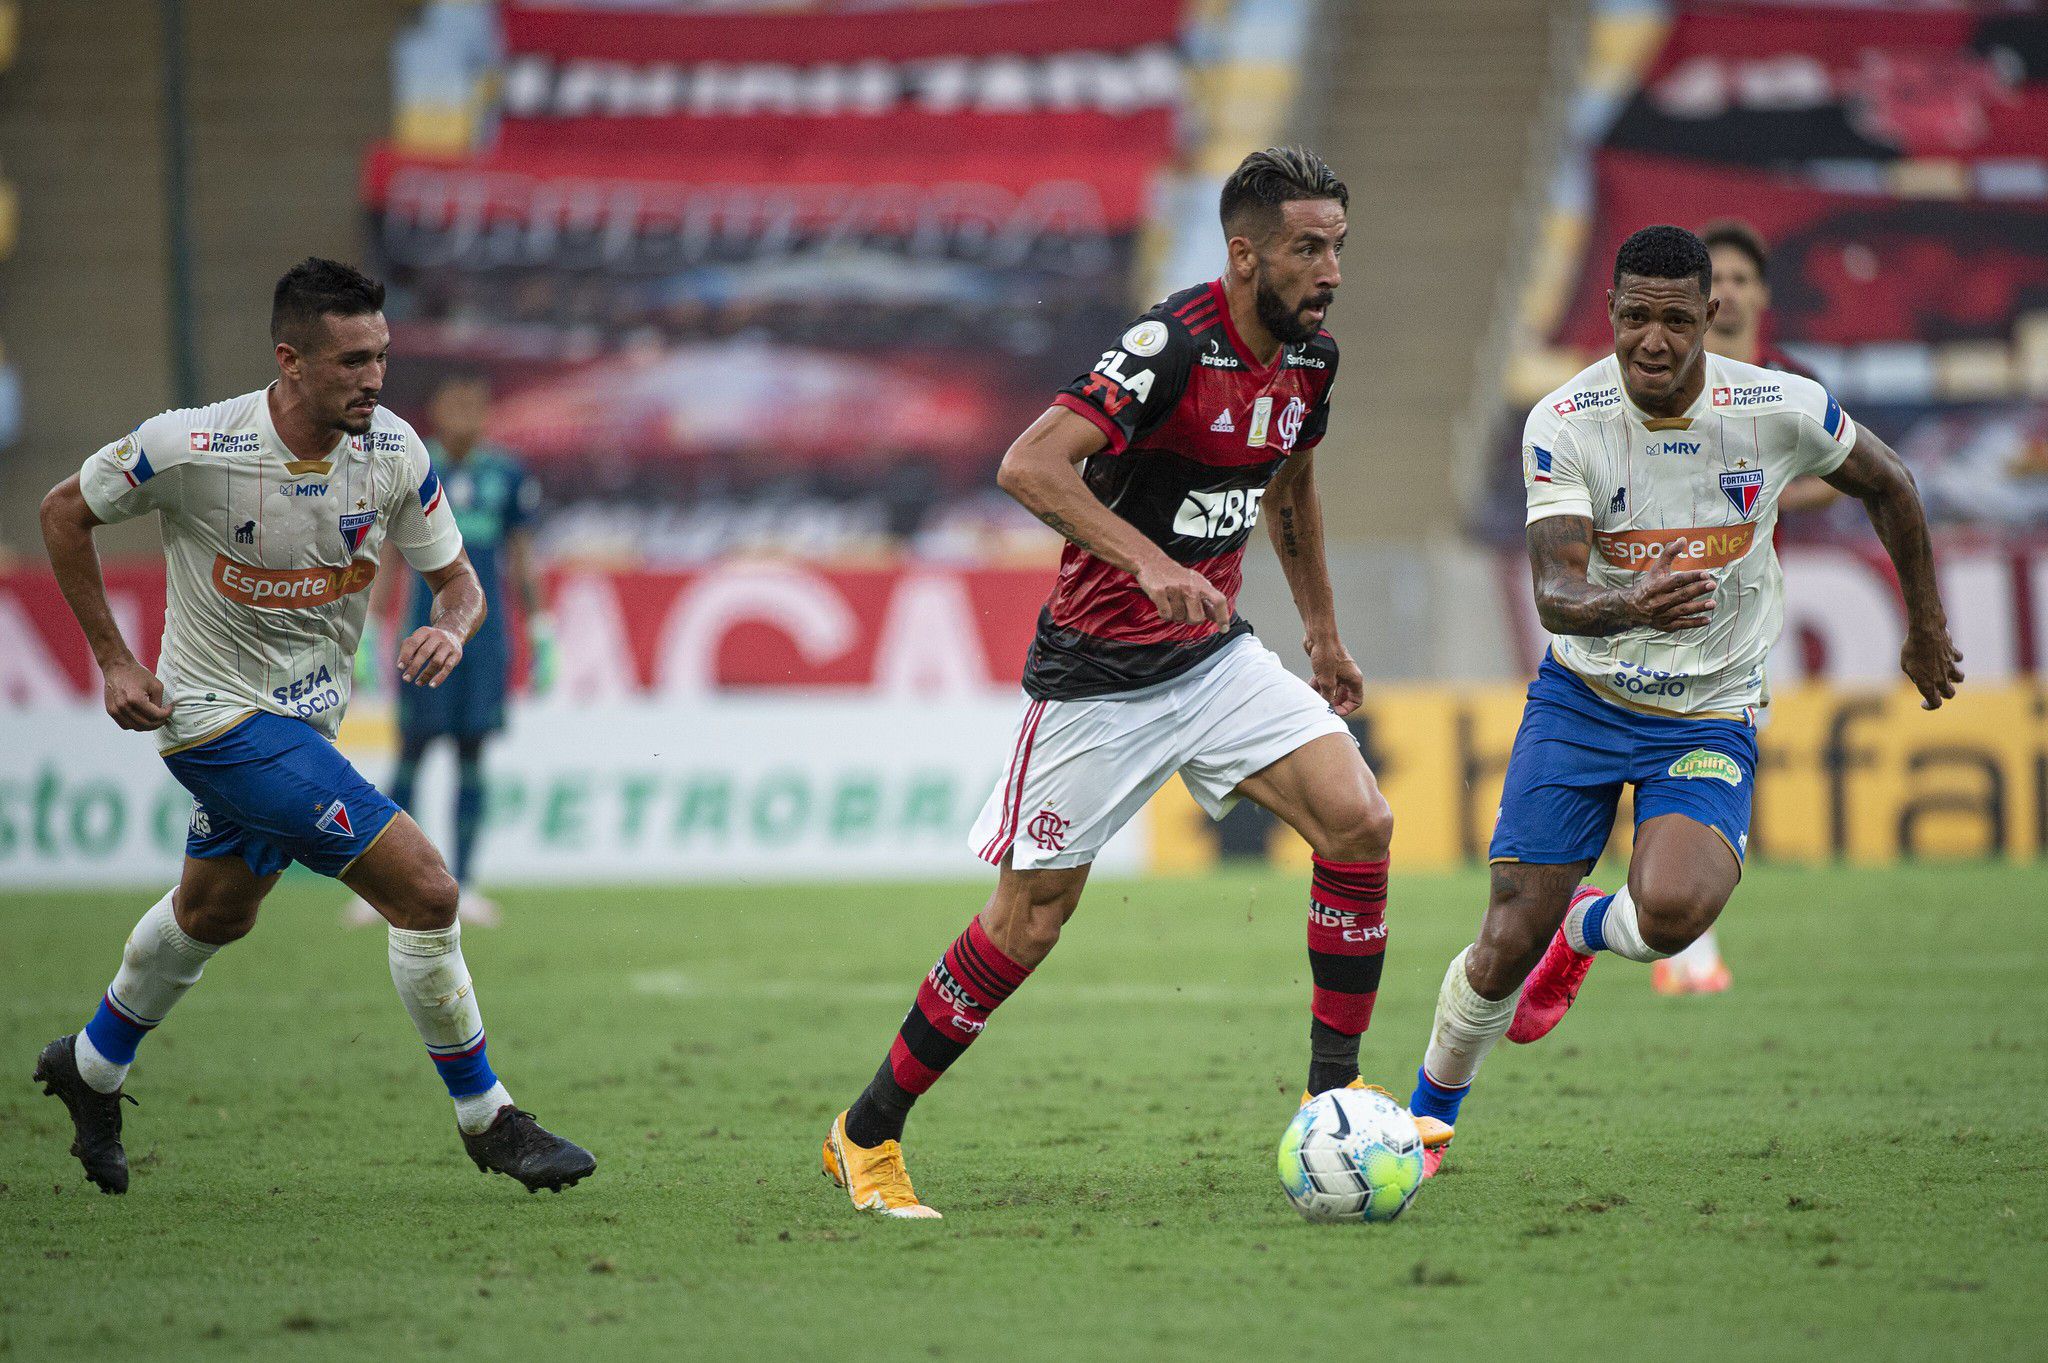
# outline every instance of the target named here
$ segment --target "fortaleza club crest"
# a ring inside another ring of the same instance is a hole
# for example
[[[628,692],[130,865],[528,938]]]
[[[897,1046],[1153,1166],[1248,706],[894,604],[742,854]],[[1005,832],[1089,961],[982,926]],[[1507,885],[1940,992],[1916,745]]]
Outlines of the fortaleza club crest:
[[[1740,515],[1747,519],[1753,516],[1765,482],[1765,472],[1761,469],[1740,469],[1720,473],[1719,486]]]
[[[351,819],[343,801],[337,798],[329,805],[316,821],[315,828],[323,832],[336,832],[345,837],[354,837]]]
[[[1072,825],[1072,821],[1056,814],[1048,808],[1040,811],[1026,827],[1026,831],[1036,842],[1041,849],[1056,852],[1063,850],[1065,839]]]
[[[1727,755],[1702,748],[1693,750],[1674,761],[1668,769],[1667,775],[1676,778],[1696,778],[1717,779],[1739,787],[1742,780],[1741,768],[1735,760]]]
[[[376,519],[376,510],[341,514],[339,518],[340,533],[347,551],[352,555],[360,549]]]

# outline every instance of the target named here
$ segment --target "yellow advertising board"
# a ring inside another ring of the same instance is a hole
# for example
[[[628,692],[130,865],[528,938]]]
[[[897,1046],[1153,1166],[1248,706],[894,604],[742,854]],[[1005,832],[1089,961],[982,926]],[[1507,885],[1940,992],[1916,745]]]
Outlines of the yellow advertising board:
[[[2048,686],[2026,682],[1966,688],[1937,712],[1924,711],[1912,690],[1858,690],[1812,684],[1777,694],[1760,734],[1761,757],[1749,851],[1753,859],[1812,864],[1838,860],[1877,866],[1907,857],[2048,859]],[[1404,869],[1446,868],[1484,860],[1524,697],[1519,686],[1401,688],[1375,691],[1351,722],[1396,815],[1395,857]],[[1223,825],[1211,824],[1176,780],[1151,805],[1151,869],[1166,874],[1205,870],[1226,855],[1255,850],[1284,863],[1306,862],[1307,851],[1291,831],[1257,810]],[[1626,854],[1634,820],[1625,794],[1610,853]]]

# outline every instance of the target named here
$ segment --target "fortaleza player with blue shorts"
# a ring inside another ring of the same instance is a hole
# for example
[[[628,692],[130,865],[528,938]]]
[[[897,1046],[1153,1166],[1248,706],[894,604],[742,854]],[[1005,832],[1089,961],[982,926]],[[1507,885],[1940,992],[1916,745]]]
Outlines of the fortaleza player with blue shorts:
[[[452,673],[486,606],[438,477],[416,433],[378,404],[389,352],[381,285],[344,264],[309,258],[278,281],[270,324],[280,376],[266,389],[206,407],[165,412],[97,453],[45,498],[40,518],[54,572],[104,674],[106,710],[123,729],[157,732],[161,757],[195,799],[180,882],[141,917],[96,1012],[81,1032],[52,1041],[39,1055],[33,1077],[66,1104],[76,1129],[71,1150],[103,1192],[125,1192],[129,1173],[121,1141],[123,1085],[139,1043],[199,979],[209,958],[252,929],[261,903],[290,861],[342,880],[388,919],[391,978],[453,1100],[461,1142],[479,1168],[509,1174],[529,1189],[569,1186],[595,1170],[590,1153],[546,1131],[518,1107],[491,1068],[475,992],[460,948],[456,884],[416,824],[356,771],[331,742],[348,701],[370,584],[393,547],[434,587],[433,620],[404,639],[396,656],[402,674],[431,687]],[[94,527],[157,512],[168,566],[169,595],[159,673],[151,674],[130,651],[110,611],[92,539]]]
[[[1546,1035],[1565,1014],[1599,951],[1650,963],[1682,950],[1715,922],[1738,883],[1746,849],[1757,757],[1755,714],[1770,698],[1764,667],[1782,626],[1782,577],[1771,541],[1780,493],[1808,473],[1861,500],[1897,572],[1909,619],[1901,666],[1931,710],[1963,679],[1937,590],[1925,516],[1911,477],[1893,450],[1851,420],[1818,382],[1707,353],[1707,334],[1717,314],[1708,247],[1687,230],[1659,225],[1638,231],[1619,248],[1609,300],[1615,350],[1535,406],[1526,424],[1523,454],[1529,544],[1539,618],[1556,639],[1531,688],[1510,757],[1493,843],[1491,897],[1478,940],[1450,963],[1410,1107],[1430,1140],[1424,1167],[1433,1175],[1480,1064],[1501,1035],[1526,1043]],[[1581,881],[1607,844],[1623,785],[1634,787],[1635,840],[1626,884],[1611,894]]]

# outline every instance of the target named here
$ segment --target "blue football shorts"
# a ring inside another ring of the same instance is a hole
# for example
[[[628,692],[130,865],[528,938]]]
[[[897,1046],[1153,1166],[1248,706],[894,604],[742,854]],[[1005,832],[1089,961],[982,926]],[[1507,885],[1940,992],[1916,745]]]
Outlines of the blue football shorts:
[[[1740,861],[1746,851],[1758,750],[1754,725],[1733,719],[1697,719],[1641,713],[1605,700],[1555,659],[1547,655],[1528,691],[1523,718],[1509,758],[1500,810],[1489,852],[1492,861],[1562,864],[1597,860],[1610,837],[1623,785],[1633,785],[1635,824],[1665,814],[1679,813],[1715,829]]]
[[[323,875],[336,877],[365,852],[400,812],[399,807],[362,776],[327,738],[302,720],[258,711],[212,739],[163,758],[171,773],[195,798],[185,853],[198,860],[238,854],[257,876],[269,875],[296,861]]]

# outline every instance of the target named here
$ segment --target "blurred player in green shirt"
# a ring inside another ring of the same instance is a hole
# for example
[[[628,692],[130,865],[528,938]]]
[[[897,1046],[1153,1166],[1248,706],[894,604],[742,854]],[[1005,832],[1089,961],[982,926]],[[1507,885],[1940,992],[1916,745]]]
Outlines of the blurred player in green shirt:
[[[554,657],[552,627],[544,611],[530,532],[539,501],[539,486],[510,455],[482,441],[491,399],[487,382],[475,375],[457,375],[441,383],[430,405],[432,438],[427,443],[490,607],[486,622],[467,647],[465,666],[436,689],[396,682],[400,757],[388,787],[391,798],[409,811],[413,808],[419,763],[435,740],[446,738],[456,747],[457,775],[451,868],[461,886],[460,916],[464,922],[487,926],[499,920],[496,905],[474,889],[476,843],[486,812],[486,787],[481,755],[486,739],[504,728],[513,657],[506,587],[516,590],[528,632],[533,692],[544,692],[552,680]],[[412,590],[403,624],[407,631],[425,623],[432,604],[429,592]],[[372,617],[383,621],[388,613],[379,608]],[[380,656],[367,648],[362,658]]]

